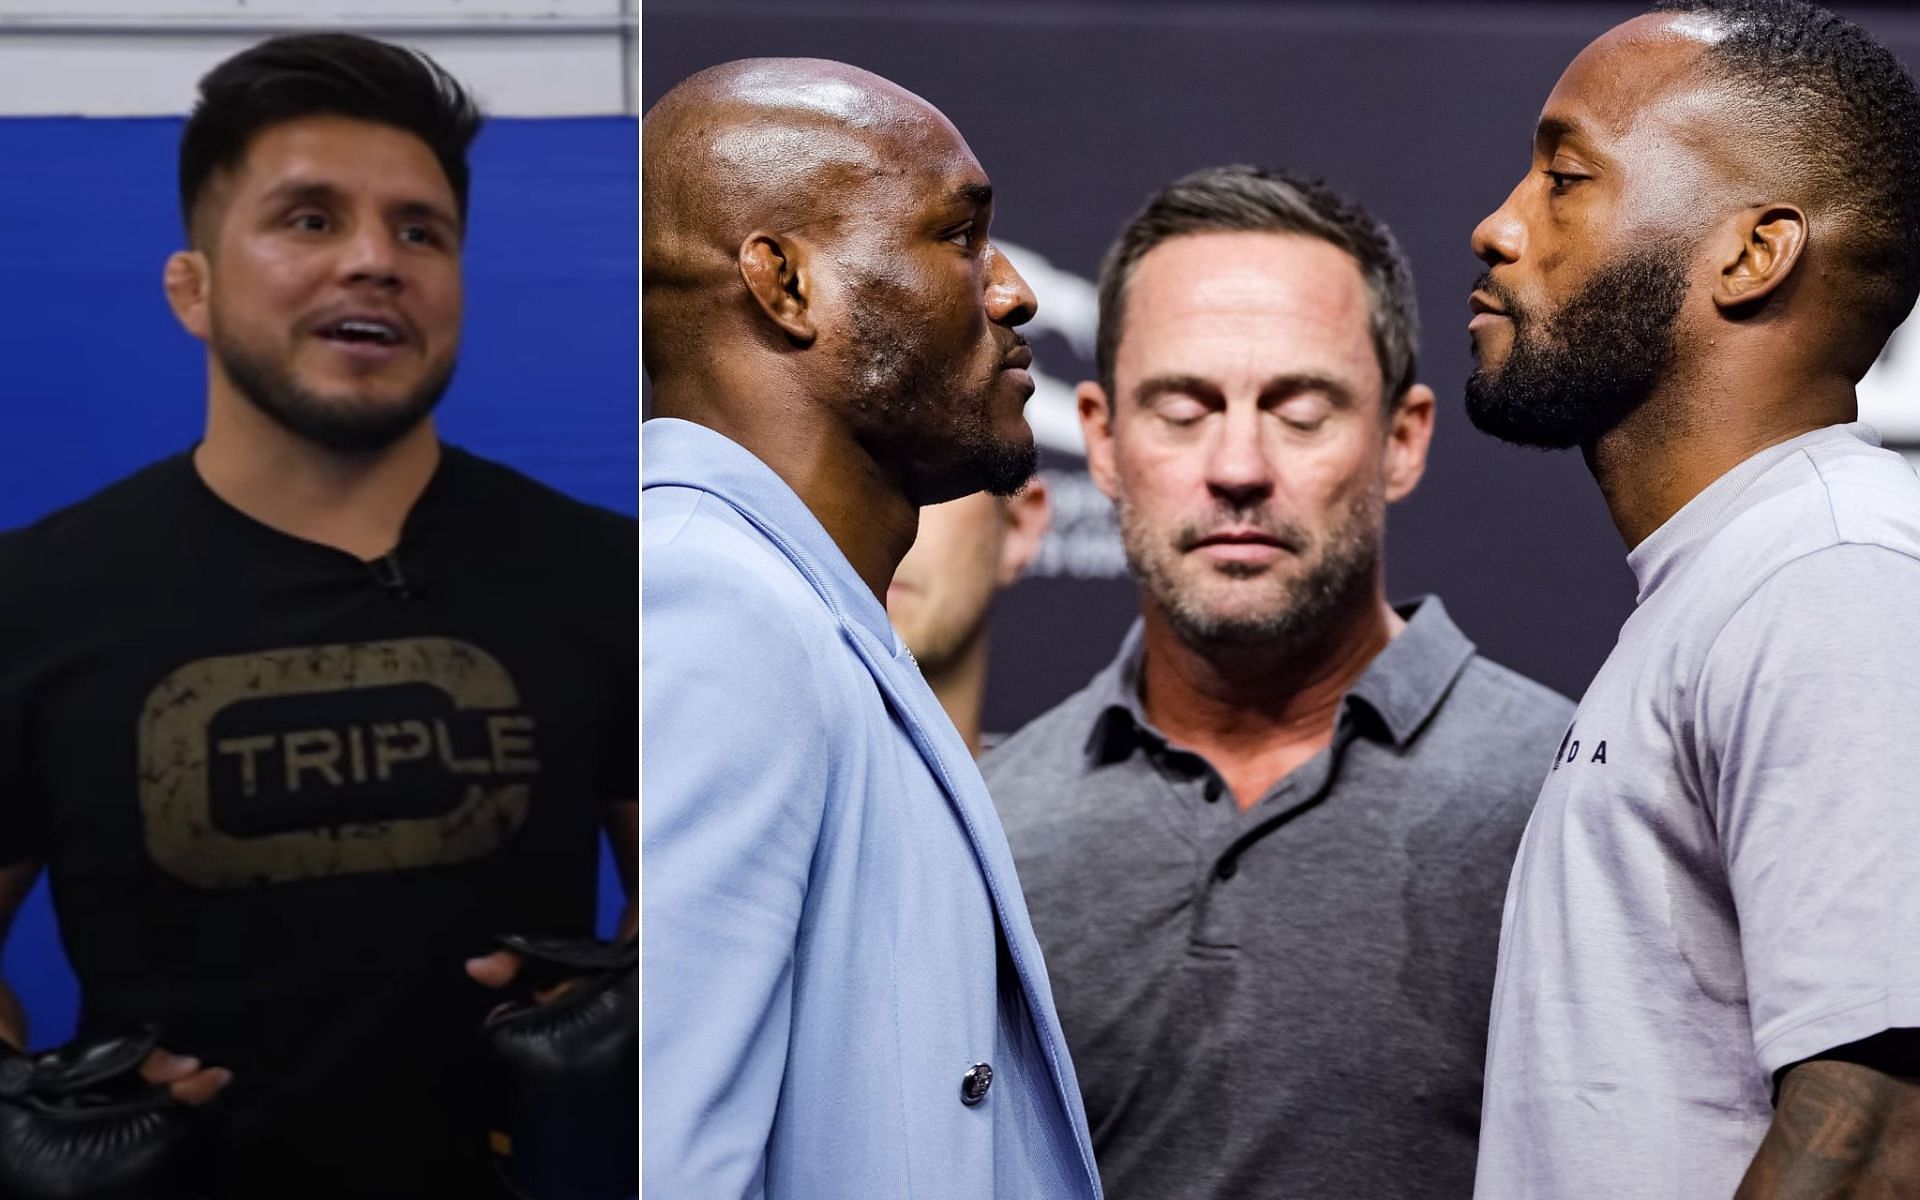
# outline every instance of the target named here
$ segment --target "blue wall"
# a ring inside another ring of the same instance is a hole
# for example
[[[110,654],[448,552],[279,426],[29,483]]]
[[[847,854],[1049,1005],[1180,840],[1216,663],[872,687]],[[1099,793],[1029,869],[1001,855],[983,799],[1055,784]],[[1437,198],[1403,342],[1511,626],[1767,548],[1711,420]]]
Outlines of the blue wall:
[[[162,263],[181,242],[173,175],[179,120],[0,119],[0,515],[0,528],[26,523],[196,439],[201,425],[205,390],[202,347],[176,326],[160,289]],[[582,499],[630,513],[637,511],[638,336],[637,127],[632,118],[493,121],[475,145],[467,270],[467,320],[461,366],[438,419],[447,440],[505,462]],[[5,949],[4,972],[27,1006],[36,1048],[71,1037],[77,992],[58,943],[43,883],[21,915]],[[610,924],[622,901],[609,863],[602,862],[602,922]]]

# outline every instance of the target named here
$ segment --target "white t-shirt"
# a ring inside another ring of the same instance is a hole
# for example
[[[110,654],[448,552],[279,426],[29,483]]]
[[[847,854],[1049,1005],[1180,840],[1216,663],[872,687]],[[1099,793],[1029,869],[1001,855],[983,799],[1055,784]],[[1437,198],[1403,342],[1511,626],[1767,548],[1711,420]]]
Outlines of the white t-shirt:
[[[1507,895],[1491,1024],[1477,1200],[1706,1200],[1733,1195],[1770,1123],[1773,1071],[1888,1028],[1920,1026],[1920,478],[1864,424],[1821,429],[1758,453],[1705,489],[1628,556],[1639,585],[1637,607],[1575,714],[1523,840]]]

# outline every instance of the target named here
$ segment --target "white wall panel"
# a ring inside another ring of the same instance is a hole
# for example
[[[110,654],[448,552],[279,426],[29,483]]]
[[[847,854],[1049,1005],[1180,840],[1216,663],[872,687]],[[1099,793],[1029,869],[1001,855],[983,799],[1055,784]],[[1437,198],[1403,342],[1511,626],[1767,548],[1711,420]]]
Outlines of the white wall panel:
[[[197,78],[223,58],[274,32],[343,27],[421,47],[476,90],[489,112],[504,116],[634,113],[635,0],[124,0],[0,0],[0,115],[158,115],[183,113],[191,103]]]
[[[622,10],[621,0],[0,0],[0,17],[61,18],[107,17],[132,21],[162,18],[193,18],[256,19],[264,17],[357,17],[377,20],[402,16],[504,16],[533,17],[618,15]]]

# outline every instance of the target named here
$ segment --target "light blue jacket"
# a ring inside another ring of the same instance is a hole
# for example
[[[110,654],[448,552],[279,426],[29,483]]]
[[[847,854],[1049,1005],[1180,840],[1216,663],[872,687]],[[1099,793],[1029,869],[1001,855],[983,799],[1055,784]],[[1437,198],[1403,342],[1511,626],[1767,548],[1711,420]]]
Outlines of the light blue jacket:
[[[1100,1197],[1081,1100],[1004,834],[976,767],[872,594],[798,496],[758,458],[719,434],[690,422],[657,418],[643,427],[643,562],[643,1194],[651,1200]],[[984,1062],[992,1082],[975,1105],[963,1103],[963,1077]]]

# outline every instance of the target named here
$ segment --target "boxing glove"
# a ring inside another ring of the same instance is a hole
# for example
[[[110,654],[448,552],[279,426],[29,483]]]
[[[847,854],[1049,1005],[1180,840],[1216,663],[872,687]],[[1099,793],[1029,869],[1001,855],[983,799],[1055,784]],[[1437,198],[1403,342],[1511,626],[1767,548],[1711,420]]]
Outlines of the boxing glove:
[[[522,969],[515,982],[519,998],[494,1010],[481,1031],[488,1060],[493,1119],[489,1138],[501,1176],[515,1195],[532,1200],[621,1200],[638,1192],[638,1029],[637,940],[614,944],[587,940],[507,936],[499,942],[522,958]],[[569,980],[572,988],[543,1004],[533,1001],[532,993]]]
[[[0,1042],[0,1195],[15,1200],[194,1200],[203,1195],[194,1158],[194,1124],[191,1107],[174,1099],[166,1087],[147,1083],[139,1069],[157,1045],[157,1035],[150,1033],[71,1043],[52,1051],[26,1055]]]

